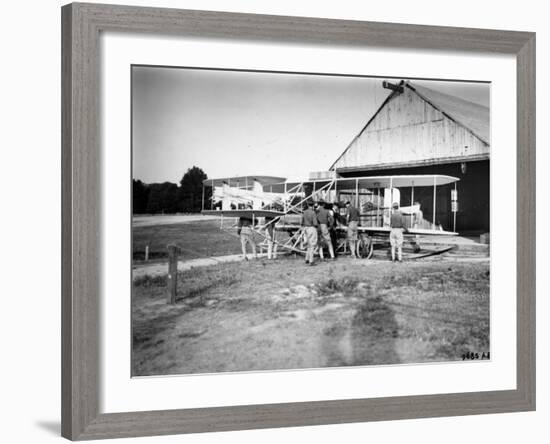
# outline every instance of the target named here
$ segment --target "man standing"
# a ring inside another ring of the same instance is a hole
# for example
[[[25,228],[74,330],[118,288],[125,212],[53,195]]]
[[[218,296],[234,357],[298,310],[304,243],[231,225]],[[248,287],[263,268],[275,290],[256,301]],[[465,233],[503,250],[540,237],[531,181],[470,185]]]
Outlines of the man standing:
[[[421,210],[421,206],[419,202],[415,200],[414,205],[415,211],[413,215],[413,228],[422,228],[423,220],[423,211]]]
[[[331,221],[332,221],[331,225],[329,226],[329,230],[331,237],[334,252],[336,257],[338,248],[338,240],[337,229],[340,225],[344,223],[343,218],[340,213],[340,208],[339,204],[335,202],[330,208],[330,214],[332,217]]]
[[[358,227],[360,219],[360,214],[358,209],[351,205],[349,201],[346,204],[346,217],[348,229],[347,230],[347,236],[351,252],[352,258],[357,258],[356,252],[356,248],[358,237]]]
[[[301,223],[304,228],[304,232],[306,243],[307,250],[305,262],[310,265],[314,265],[314,252],[317,245],[318,239],[317,233],[318,221],[317,216],[314,210],[311,202],[308,202],[307,207],[303,214]]]
[[[329,250],[330,257],[333,261],[335,258],[334,251],[330,234],[328,227],[332,225],[334,220],[328,209],[326,207],[324,202],[319,202],[317,213],[317,219],[318,219],[321,237],[321,241],[319,246],[321,253],[323,248],[324,244],[326,244]]]
[[[280,218],[266,217],[265,220],[265,224],[267,243],[268,247],[267,256],[268,259],[276,259],[277,253],[277,246],[275,238],[275,225]]]
[[[246,253],[246,248],[247,244],[250,244],[252,252],[254,259],[257,259],[257,250],[255,241],[253,235],[253,229],[252,231],[253,222],[252,218],[247,216],[243,216],[239,218],[238,223],[237,233],[239,234],[240,238],[243,257],[244,260],[248,260]]]
[[[414,229],[423,228],[423,211],[421,210],[421,206],[419,202],[415,200],[414,205],[415,211],[413,214],[413,219],[412,228]],[[419,252],[421,248],[419,242],[420,235],[416,234],[413,242],[413,248],[415,253]]]
[[[397,258],[400,263],[402,260],[403,233],[406,229],[405,221],[402,213],[399,208],[399,204],[395,201],[392,205],[393,210],[391,216],[390,221],[390,225],[391,229],[389,238],[390,240],[392,261],[396,261],[396,248],[397,250]]]

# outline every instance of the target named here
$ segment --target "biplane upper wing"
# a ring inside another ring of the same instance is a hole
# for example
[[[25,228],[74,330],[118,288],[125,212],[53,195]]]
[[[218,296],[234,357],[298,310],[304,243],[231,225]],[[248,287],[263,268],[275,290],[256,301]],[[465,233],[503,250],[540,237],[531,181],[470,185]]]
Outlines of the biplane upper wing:
[[[284,183],[286,178],[282,177],[270,176],[265,176],[257,175],[255,176],[236,176],[223,178],[211,179],[206,179],[202,182],[204,186],[212,187],[221,186],[225,184],[234,187],[245,189],[252,189],[254,182],[258,182],[264,186],[268,186],[270,185]]]
[[[447,175],[433,174],[427,174],[423,175],[400,175],[378,176],[348,177],[339,177],[298,181],[292,181],[277,183],[270,183],[269,187],[272,187],[273,191],[281,192],[285,185],[289,189],[295,186],[316,184],[316,190],[320,189],[323,185],[327,185],[333,182],[338,189],[356,190],[356,186],[362,189],[390,188],[394,187],[398,188],[403,187],[428,187],[445,185],[459,181],[459,178]]]

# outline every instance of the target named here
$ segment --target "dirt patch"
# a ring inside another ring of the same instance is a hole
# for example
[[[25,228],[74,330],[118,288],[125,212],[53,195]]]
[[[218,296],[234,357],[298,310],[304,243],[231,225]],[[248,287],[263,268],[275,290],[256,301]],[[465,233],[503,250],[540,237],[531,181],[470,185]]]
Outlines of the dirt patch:
[[[463,352],[489,352],[489,265],[450,262],[404,263],[357,261],[345,258],[311,267],[305,266],[300,258],[286,258],[276,261],[263,260],[223,264],[178,273],[178,303],[172,307],[165,303],[165,278],[145,278],[134,282],[132,315],[133,331],[133,375],[178,374],[388,364],[460,360]]]

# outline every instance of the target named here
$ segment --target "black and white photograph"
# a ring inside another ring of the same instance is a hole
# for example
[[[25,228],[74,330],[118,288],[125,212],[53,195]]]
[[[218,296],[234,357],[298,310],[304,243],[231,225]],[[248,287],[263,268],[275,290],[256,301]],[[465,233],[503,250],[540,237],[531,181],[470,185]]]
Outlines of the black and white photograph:
[[[331,368],[359,366],[453,363],[464,366],[491,359],[490,329],[491,87],[490,82],[403,78],[397,72],[387,77],[135,65],[131,66],[132,209],[131,232],[132,242],[131,372],[133,377]]]

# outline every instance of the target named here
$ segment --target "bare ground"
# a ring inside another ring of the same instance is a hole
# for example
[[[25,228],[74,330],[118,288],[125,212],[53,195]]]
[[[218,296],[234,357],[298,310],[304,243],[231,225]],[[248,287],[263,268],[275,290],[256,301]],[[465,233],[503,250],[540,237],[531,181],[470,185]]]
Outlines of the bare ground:
[[[397,264],[342,258],[335,262],[306,267],[301,259],[288,257],[277,261],[257,261],[230,263],[184,271],[178,274],[178,300],[175,306],[165,304],[165,277],[142,277],[134,282],[132,315],[133,335],[133,376],[330,367],[336,366],[391,364],[462,360],[463,352],[489,352],[489,261],[459,262],[440,258],[432,260]]]

